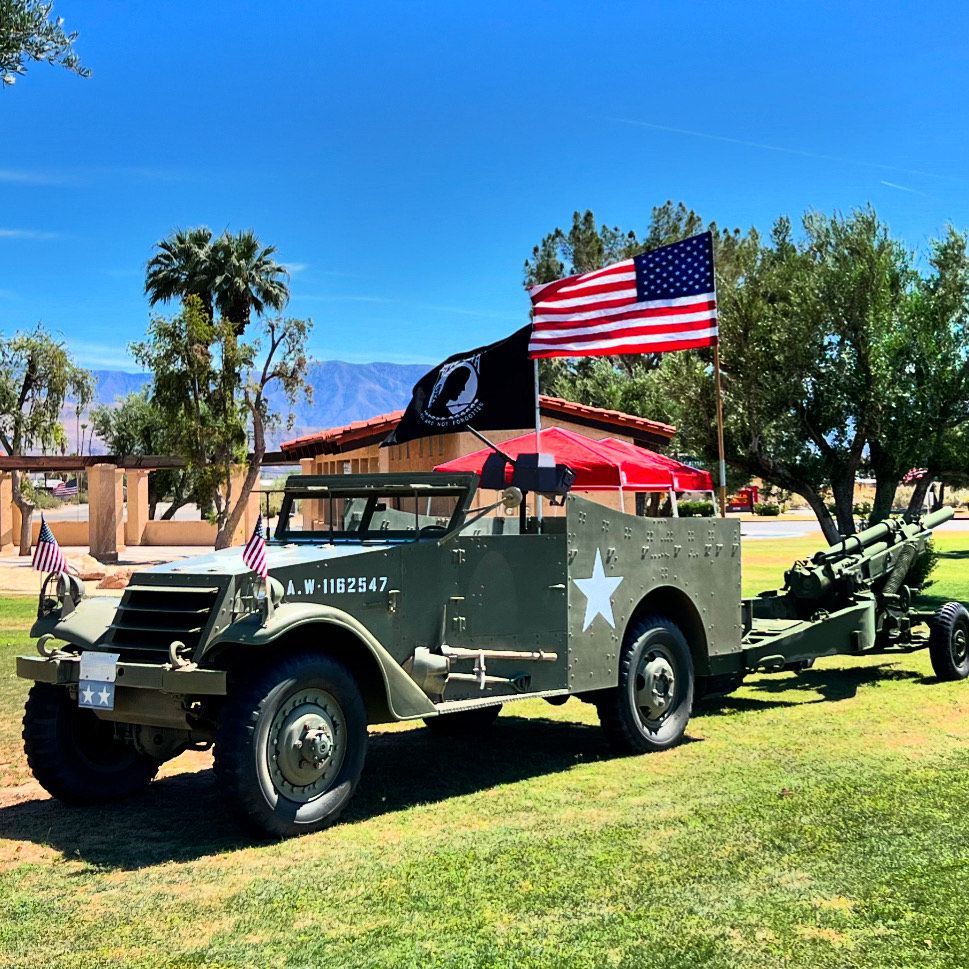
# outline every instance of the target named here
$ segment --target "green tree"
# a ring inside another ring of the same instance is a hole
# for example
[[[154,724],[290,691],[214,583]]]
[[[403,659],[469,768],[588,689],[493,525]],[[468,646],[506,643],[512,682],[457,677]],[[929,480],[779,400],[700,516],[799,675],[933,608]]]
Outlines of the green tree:
[[[173,319],[157,318],[151,322],[147,340],[131,346],[134,357],[154,375],[150,399],[159,408],[172,434],[173,450],[185,459],[187,469],[195,476],[197,497],[204,507],[211,503],[217,528],[216,549],[229,546],[250,494],[257,482],[266,448],[266,430],[285,422],[291,426],[292,408],[299,397],[311,394],[305,379],[307,360],[303,349],[312,324],[296,319],[265,319],[260,340],[243,344],[238,341],[233,323],[222,319],[214,321],[206,314],[197,295],[186,298],[182,313]],[[288,416],[272,409],[266,393],[275,385],[281,389],[290,407]],[[241,489],[234,489],[232,469],[239,464],[247,466]]]
[[[879,466],[879,508],[890,502],[900,475],[932,440],[913,426],[932,412],[940,432],[962,420],[957,403],[966,399],[960,376],[943,377],[937,356],[965,364],[965,350],[953,353],[953,340],[941,341],[961,312],[957,243],[951,242],[934,257],[949,268],[921,285],[910,255],[868,208],[846,217],[807,213],[800,240],[795,240],[789,220],[779,219],[766,243],[754,232],[725,231],[710,223],[715,239],[728,461],[739,474],[758,477],[806,498],[829,541],[854,531],[853,494],[858,470],[890,449],[892,459]],[[669,421],[678,427],[680,447],[712,461],[716,454],[715,405],[709,352],[699,351],[651,358],[596,358],[569,362],[544,372],[545,386],[564,396]],[[560,230],[545,238],[526,265],[526,280],[538,282],[561,266],[568,273],[573,252],[610,261],[605,252],[617,252],[615,240],[623,239],[626,251],[668,243],[703,229],[699,217],[685,206],[669,203],[654,210],[648,229],[641,237],[596,227],[592,218],[574,217],[570,242]],[[937,340],[938,355],[919,354],[918,341]],[[830,485],[835,497],[835,519],[827,511],[822,491]],[[922,359],[922,373],[913,390],[910,370]],[[920,400],[936,400],[934,412]]]
[[[176,231],[166,239],[156,243],[155,252],[146,267],[145,292],[151,305],[194,296],[200,300],[203,310],[211,319],[217,311],[221,318],[233,324],[236,335],[242,335],[254,311],[258,316],[268,311],[281,311],[289,300],[288,271],[274,259],[277,251],[274,246],[263,246],[253,232],[247,230],[234,234],[227,232],[216,238],[206,226]]]
[[[9,338],[0,338],[0,445],[8,456],[21,456],[35,448],[64,449],[67,435],[59,417],[66,401],[71,400],[79,408],[86,406],[93,394],[93,382],[90,373],[77,366],[63,344],[54,339],[42,326],[27,333],[18,332]],[[31,515],[35,507],[27,496],[22,473],[15,470],[12,474],[13,499],[22,516],[19,544],[20,555],[29,555],[31,546]]]
[[[869,441],[870,461],[877,483],[872,520],[880,520],[890,512],[900,478],[912,467],[925,467],[929,473],[916,485],[907,514],[918,515],[929,483],[936,477],[958,483],[959,443],[969,422],[969,247],[967,237],[950,228],[942,239],[932,241],[928,273],[919,275],[909,290],[904,314],[880,335],[878,345],[884,389],[878,396]]]
[[[164,413],[150,397],[147,390],[128,394],[111,405],[100,405],[91,410],[91,420],[94,432],[105,444],[110,453],[126,455],[165,455],[174,453],[176,446]],[[168,506],[161,516],[162,521],[172,518],[178,509],[197,499],[195,476],[187,469],[157,469],[149,475],[149,518],[156,519],[158,502],[168,502]]]
[[[57,64],[82,77],[90,77],[90,70],[82,66],[73,46],[78,34],[65,32],[62,17],[51,18],[54,3],[40,0],[0,0],[0,80],[5,85],[13,85],[18,77],[26,74],[28,61]]]
[[[213,238],[211,230],[204,226],[186,230],[176,230],[167,238],[155,244],[155,252],[146,267],[145,292],[152,306],[175,299],[184,300],[191,296],[197,297],[201,302],[203,311],[211,318],[214,311],[213,293],[215,274],[212,256],[212,244]]]

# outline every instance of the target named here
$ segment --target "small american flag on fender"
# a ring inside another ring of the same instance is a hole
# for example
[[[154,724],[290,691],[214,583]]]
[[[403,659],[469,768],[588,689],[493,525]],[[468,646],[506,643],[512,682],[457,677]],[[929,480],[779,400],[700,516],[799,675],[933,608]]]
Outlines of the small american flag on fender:
[[[253,532],[243,551],[243,559],[245,564],[264,581],[268,575],[268,566],[266,546],[265,529],[262,515],[260,513]]]
[[[598,270],[534,287],[529,291],[533,306],[533,326],[529,349],[530,357],[590,356],[666,352],[714,345],[719,339],[713,256],[712,233],[706,232]]]
[[[38,571],[46,573],[59,572],[69,572],[69,567],[66,559],[43,515],[37,543],[32,560],[32,568]]]

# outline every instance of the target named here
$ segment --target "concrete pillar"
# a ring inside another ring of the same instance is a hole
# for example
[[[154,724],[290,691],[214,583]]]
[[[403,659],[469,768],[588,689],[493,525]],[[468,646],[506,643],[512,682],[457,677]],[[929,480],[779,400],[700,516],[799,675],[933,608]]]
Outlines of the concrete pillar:
[[[260,512],[260,493],[254,489],[250,494],[236,530],[232,541],[232,545],[244,545],[251,535]],[[233,501],[239,496],[247,471],[246,466],[238,465],[233,468],[232,475],[232,487]]]
[[[303,500],[302,507],[303,528],[308,530],[313,528],[313,523],[323,519],[322,502],[315,500]],[[301,475],[312,475],[322,473],[319,466],[321,462],[317,459],[311,458],[305,458],[300,461]]]
[[[126,472],[127,482],[127,513],[124,532],[124,541],[127,546],[141,546],[149,512],[148,483],[149,472],[144,470],[130,470]]]
[[[89,512],[89,538],[91,555],[102,562],[117,562],[119,552],[124,546],[124,531],[123,472],[114,465],[105,463],[91,466],[88,472]]]
[[[9,472],[2,472],[0,476],[0,552],[11,551],[19,539],[19,531],[13,532],[13,512],[16,510],[12,500],[12,481]]]

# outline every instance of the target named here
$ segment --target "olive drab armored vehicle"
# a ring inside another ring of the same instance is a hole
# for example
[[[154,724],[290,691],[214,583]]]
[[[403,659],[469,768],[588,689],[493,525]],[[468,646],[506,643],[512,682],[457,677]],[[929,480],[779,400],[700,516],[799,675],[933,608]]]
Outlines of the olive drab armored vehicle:
[[[546,486],[565,507],[539,521],[524,514],[520,491],[509,487],[495,504],[471,510],[479,480],[474,474],[414,473],[289,478],[268,552],[270,577],[265,584],[246,567],[237,548],[136,572],[121,598],[85,597],[78,582],[53,576],[42,593],[36,624],[38,655],[18,657],[17,674],[32,681],[23,725],[27,759],[37,779],[52,795],[70,803],[104,802],[146,787],[164,761],[189,748],[214,746],[214,766],[227,804],[262,831],[279,836],[311,831],[331,823],[351,798],[363,770],[369,724],[414,719],[439,732],[483,732],[506,704],[536,697],[559,703],[572,696],[595,705],[606,735],[618,751],[637,753],[667,749],[682,739],[696,698],[734,689],[749,672],[801,669],[820,656],[929,648],[936,673],[945,680],[969,675],[969,615],[961,604],[949,603],[933,616],[915,611],[909,578],[933,528],[952,514],[944,511],[912,524],[885,522],[791,567],[782,590],[742,600],[739,522],[714,518],[647,518],[624,514],[568,493],[568,474]]]

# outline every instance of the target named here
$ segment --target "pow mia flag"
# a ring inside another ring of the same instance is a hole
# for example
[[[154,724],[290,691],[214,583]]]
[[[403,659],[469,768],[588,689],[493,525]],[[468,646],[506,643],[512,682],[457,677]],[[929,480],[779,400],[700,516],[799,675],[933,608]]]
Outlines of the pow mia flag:
[[[382,442],[381,446],[395,445],[426,436],[456,432],[471,426],[478,430],[514,429],[528,427],[533,423],[535,406],[533,364],[527,353],[531,329],[529,324],[503,340],[452,356],[424,375],[413,388],[412,399],[394,431]]]

